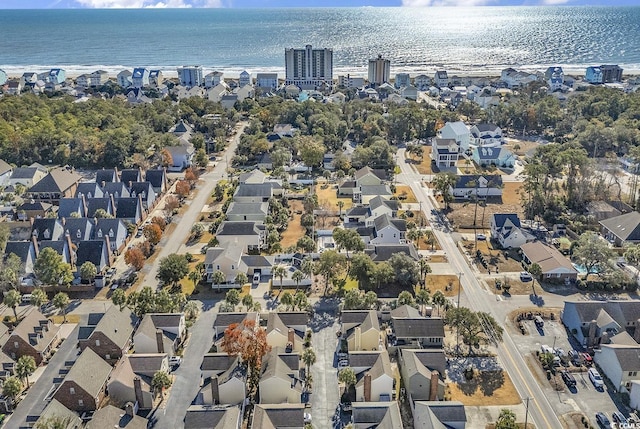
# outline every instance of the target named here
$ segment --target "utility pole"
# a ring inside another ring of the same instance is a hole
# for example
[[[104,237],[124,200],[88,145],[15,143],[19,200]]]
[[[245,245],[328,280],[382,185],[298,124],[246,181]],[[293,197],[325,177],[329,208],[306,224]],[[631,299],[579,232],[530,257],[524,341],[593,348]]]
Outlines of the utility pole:
[[[459,286],[458,284],[457,304],[457,308],[460,308],[460,304],[461,286],[461,278],[463,274],[464,273],[460,272],[458,274]],[[457,324],[456,329],[456,353],[458,356],[460,351],[459,346],[459,327]]]
[[[529,399],[531,399],[528,396],[526,399],[526,407],[525,418],[524,429],[527,429],[528,419],[528,418]]]

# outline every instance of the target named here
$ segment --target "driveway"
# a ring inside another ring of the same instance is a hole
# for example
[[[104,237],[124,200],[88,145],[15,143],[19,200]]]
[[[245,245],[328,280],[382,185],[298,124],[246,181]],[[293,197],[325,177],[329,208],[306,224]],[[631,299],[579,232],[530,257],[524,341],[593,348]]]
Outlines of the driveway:
[[[168,400],[159,408],[149,415],[150,428],[171,429],[183,428],[186,411],[195,397],[200,387],[201,372],[200,367],[204,353],[208,352],[213,342],[213,324],[218,310],[209,302],[204,304],[207,309],[201,313],[198,319],[190,330],[190,336],[180,366],[174,373],[174,383],[170,390]]]
[[[312,346],[316,354],[316,362],[311,368],[311,373],[313,380],[313,392],[311,396],[311,411],[313,426],[318,429],[328,429],[333,427],[332,418],[339,402],[339,393],[337,377],[337,371],[334,365],[334,354],[337,344],[336,332],[338,331],[337,316],[337,303],[332,300],[322,300],[314,307],[315,313],[309,325],[313,332],[312,341]]]
[[[35,384],[31,386],[27,395],[18,405],[16,409],[5,422],[3,427],[12,428],[32,427],[27,425],[27,420],[34,422],[40,415],[48,403],[44,401],[48,394],[53,393],[54,379],[65,377],[60,373],[62,369],[66,367],[65,362],[75,362],[78,356],[78,352],[77,345],[79,328],[76,326],[67,337],[50,361],[46,368]]]

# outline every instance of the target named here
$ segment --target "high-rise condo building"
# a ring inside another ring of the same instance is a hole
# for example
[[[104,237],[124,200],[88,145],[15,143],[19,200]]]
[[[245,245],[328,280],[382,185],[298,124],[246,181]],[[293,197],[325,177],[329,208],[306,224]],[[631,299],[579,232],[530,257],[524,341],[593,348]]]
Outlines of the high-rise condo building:
[[[368,79],[370,84],[377,86],[389,81],[390,77],[390,60],[382,58],[382,54],[377,56],[379,57],[369,60],[368,69]]]
[[[180,85],[191,88],[192,87],[198,87],[204,85],[203,71],[202,66],[185,66],[177,69],[178,75],[180,81]]]
[[[321,49],[312,49],[312,45],[306,45],[304,49],[299,49],[289,48],[285,49],[286,86],[292,84],[298,86],[302,89],[316,89],[324,85],[331,87],[333,84],[333,53],[332,49],[325,48]]]

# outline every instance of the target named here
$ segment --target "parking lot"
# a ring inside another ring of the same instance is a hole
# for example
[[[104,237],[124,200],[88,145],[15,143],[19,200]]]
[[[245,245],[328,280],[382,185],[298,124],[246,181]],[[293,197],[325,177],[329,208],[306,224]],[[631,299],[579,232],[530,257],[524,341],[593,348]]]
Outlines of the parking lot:
[[[516,324],[515,328],[518,332],[512,337],[525,360],[559,416],[582,411],[596,428],[598,426],[595,419],[595,412],[600,411],[605,412],[611,419],[611,414],[615,411],[621,411],[627,416],[629,411],[622,404],[619,408],[614,401],[616,394],[607,386],[602,390],[596,390],[588,376],[587,367],[582,366],[580,370],[573,366],[569,367],[576,381],[576,387],[569,389],[560,377],[547,380],[546,374],[539,363],[535,352],[540,350],[543,345],[562,349],[566,355],[570,350],[579,349],[569,341],[565,327],[559,320],[552,321],[545,318],[543,327],[538,329],[532,319],[523,321],[526,334],[521,335]]]

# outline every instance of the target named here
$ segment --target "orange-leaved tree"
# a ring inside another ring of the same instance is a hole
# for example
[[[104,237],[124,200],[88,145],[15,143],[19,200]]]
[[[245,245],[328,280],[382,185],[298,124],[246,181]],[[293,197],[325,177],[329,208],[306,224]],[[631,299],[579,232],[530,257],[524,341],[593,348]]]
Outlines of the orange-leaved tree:
[[[131,266],[137,271],[141,270],[143,268],[146,258],[142,250],[138,247],[134,247],[127,250],[124,256],[125,258],[125,263]]]
[[[178,196],[182,198],[184,198],[188,196],[190,192],[191,188],[189,184],[186,180],[181,180],[176,183],[175,191]]]
[[[233,356],[240,356],[242,362],[246,365],[248,373],[248,382],[249,398],[253,401],[255,397],[256,388],[259,380],[262,362],[263,357],[270,351],[271,347],[267,344],[266,333],[265,329],[259,326],[252,320],[245,320],[241,324],[236,323],[232,324],[225,330],[223,339],[221,345],[222,350]]]
[[[160,240],[162,236],[162,230],[159,225],[155,223],[151,223],[144,227],[143,231],[144,235],[152,245],[156,245]]]

